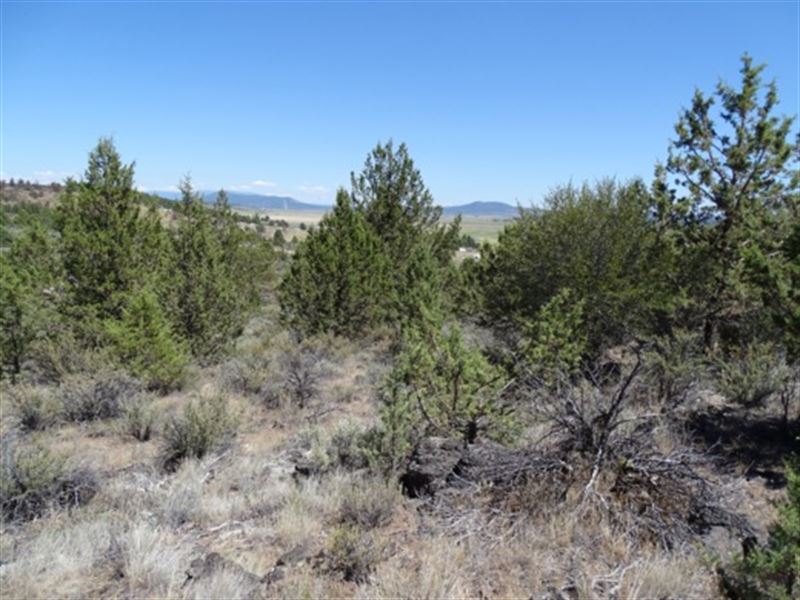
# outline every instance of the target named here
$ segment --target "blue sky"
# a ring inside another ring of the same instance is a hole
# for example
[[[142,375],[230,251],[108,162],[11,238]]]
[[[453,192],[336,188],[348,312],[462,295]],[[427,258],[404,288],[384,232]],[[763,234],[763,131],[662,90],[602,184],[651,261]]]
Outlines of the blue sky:
[[[2,176],[46,181],[84,172],[87,153],[100,136],[113,135],[124,159],[136,161],[137,184],[146,189],[167,189],[188,172],[201,189],[227,188],[293,196],[306,201],[329,201],[378,140],[405,141],[437,201],[446,205],[472,201],[537,202],[548,189],[563,182],[652,175],[654,162],[663,158],[680,108],[688,104],[695,87],[710,91],[720,77],[735,82],[741,53],[748,51],[757,61],[769,63],[767,78],[777,78],[784,113],[797,115],[800,98],[800,4],[796,2],[564,3],[228,3],[126,2],[42,3],[2,2]]]

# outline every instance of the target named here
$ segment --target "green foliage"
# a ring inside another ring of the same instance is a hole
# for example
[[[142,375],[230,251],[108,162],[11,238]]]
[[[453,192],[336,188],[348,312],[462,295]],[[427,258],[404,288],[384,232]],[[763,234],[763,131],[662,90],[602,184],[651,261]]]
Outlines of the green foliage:
[[[402,382],[389,378],[380,391],[380,405],[379,409],[380,425],[367,432],[363,441],[367,464],[373,468],[389,474],[395,473],[403,466],[404,462],[424,433],[424,427],[421,427],[421,416],[413,395],[408,392]]]
[[[25,431],[33,431],[44,430],[57,422],[60,415],[60,405],[48,388],[19,385],[11,388],[8,392],[11,410],[18,421],[21,429]]]
[[[55,456],[43,447],[34,445],[26,446],[6,442],[2,447],[3,453],[0,469],[0,511],[4,518],[11,520],[18,519],[24,520],[40,516],[44,511],[56,493],[59,481],[64,475],[65,471],[63,458]]]
[[[394,405],[382,415],[390,419],[383,424],[389,428],[398,428],[400,433],[419,433],[421,429],[433,434],[462,438],[465,443],[471,443],[481,434],[500,439],[506,438],[513,430],[513,419],[509,409],[496,397],[505,380],[503,372],[490,364],[480,351],[466,343],[458,326],[452,325],[446,332],[439,329],[408,329],[405,334],[403,348],[398,356],[388,384]]]
[[[193,401],[186,405],[182,415],[167,422],[164,435],[163,463],[168,470],[173,470],[186,458],[201,458],[223,445],[235,431],[236,421],[229,412],[228,406],[223,397],[214,397]]]
[[[717,357],[714,362],[717,373],[717,385],[721,394],[728,399],[748,407],[760,405],[770,396],[779,391],[790,382],[791,372],[779,348],[768,342],[750,344],[743,348],[734,348],[727,357]]]
[[[698,333],[681,329],[675,329],[670,336],[663,336],[656,339],[652,349],[646,354],[647,376],[656,386],[659,400],[668,407],[676,406],[684,401],[693,387],[704,379],[707,371],[707,364],[702,349],[702,341]]]
[[[484,247],[481,260],[483,302],[489,316],[498,324],[536,321],[541,309],[563,289],[571,289],[575,300],[583,302],[583,316],[589,351],[594,352],[605,346],[620,343],[636,332],[658,327],[658,313],[667,309],[669,301],[655,284],[655,274],[663,267],[661,255],[647,214],[648,192],[639,181],[622,186],[606,180],[592,187],[562,187],[551,193],[546,200],[546,208],[525,211],[501,233],[496,247]]]
[[[155,413],[150,403],[150,399],[146,398],[141,395],[138,395],[122,405],[121,420],[120,424],[122,432],[133,437],[135,439],[143,442],[149,440],[153,434],[155,422]]]
[[[134,292],[129,296],[120,319],[107,321],[106,328],[117,363],[127,368],[129,372],[143,381],[149,389],[169,390],[180,383],[188,359],[186,347],[175,335],[171,324],[164,313],[155,293],[148,289],[141,289]]]
[[[413,248],[424,234],[436,230],[442,209],[434,205],[432,196],[426,187],[419,172],[409,154],[406,145],[402,144],[395,150],[391,140],[384,145],[378,144],[367,157],[363,170],[358,174],[351,174],[351,193],[356,209],[363,213],[367,222],[382,240],[387,255],[393,265],[405,264]]]
[[[551,298],[540,310],[537,319],[525,325],[526,335],[523,347],[523,355],[534,371],[542,380],[552,382],[562,375],[571,375],[578,372],[587,344],[583,326],[584,301],[577,299],[572,291],[565,288]]]
[[[355,470],[369,466],[370,453],[369,440],[369,431],[351,422],[344,422],[331,435],[326,452],[328,456],[328,462],[338,467]]]
[[[46,336],[48,324],[56,320],[55,287],[58,281],[58,266],[55,260],[56,255],[53,242],[48,232],[40,223],[32,222],[12,241],[8,251],[0,254],[0,378],[8,377],[14,382],[19,377],[27,360],[32,357],[35,341]]]
[[[206,210],[201,196],[195,193],[188,178],[181,183],[182,199],[180,213],[181,218],[174,236],[174,263],[172,267],[173,307],[177,331],[188,343],[192,353],[196,357],[207,360],[227,351],[233,338],[240,333],[248,317],[259,300],[259,281],[266,279],[272,256],[257,235],[248,236],[239,229],[227,204],[226,196],[221,192],[212,211]]]
[[[764,317],[771,315],[775,321],[788,323],[797,332],[798,296],[796,292],[797,270],[797,253],[789,248],[792,231],[800,217],[800,177],[798,167],[800,140],[789,142],[793,118],[774,116],[778,100],[775,82],[763,86],[761,76],[764,66],[754,66],[749,56],[742,57],[741,86],[738,90],[719,82],[714,98],[697,91],[689,108],[684,110],[675,128],[677,137],[672,143],[666,167],[658,167],[654,193],[654,214],[662,239],[668,242],[679,263],[678,275],[672,282],[690,300],[696,320],[702,326],[706,348],[715,353],[720,341],[730,343],[773,335]]]
[[[280,288],[280,302],[285,317],[292,326],[307,334],[330,331],[338,335],[356,336],[380,322],[384,316],[388,270],[386,260],[381,252],[379,239],[367,223],[363,214],[354,209],[350,196],[345,190],[338,190],[335,209],[323,218],[320,224],[298,248]]]
[[[35,297],[32,291],[18,274],[11,261],[4,254],[0,254],[0,373],[5,377],[10,377],[13,383],[22,370],[22,365],[29,346],[35,336],[35,319],[31,318]]]
[[[737,562],[734,566],[732,573],[723,573],[723,587],[729,596],[758,599],[788,600],[797,597],[797,593],[800,589],[800,462],[795,457],[794,464],[787,464],[787,502],[781,506],[779,519],[771,528],[769,541],[765,547],[757,547]]]
[[[288,273],[281,286],[281,305],[286,321],[305,334],[326,331],[353,337],[379,325],[389,324],[398,335],[405,325],[427,318],[426,312],[439,311],[446,301],[441,291],[460,237],[458,220],[446,228],[438,225],[441,209],[436,207],[404,145],[396,149],[391,142],[377,146],[368,157],[360,175],[352,174],[352,192],[339,191],[335,208],[297,249]]]
[[[139,195],[133,184],[134,166],[124,165],[111,139],[101,139],[89,157],[89,163],[82,182],[70,181],[60,201],[58,227],[61,236],[62,256],[66,279],[69,284],[69,302],[65,309],[72,318],[82,320],[86,335],[97,335],[100,321],[120,316],[128,294],[160,274],[158,266],[164,264],[165,234],[153,209],[143,214]]]
[[[340,574],[344,580],[359,583],[366,581],[381,557],[381,550],[378,546],[374,537],[357,526],[345,524],[335,528],[327,541],[325,549],[325,559],[328,570]]]

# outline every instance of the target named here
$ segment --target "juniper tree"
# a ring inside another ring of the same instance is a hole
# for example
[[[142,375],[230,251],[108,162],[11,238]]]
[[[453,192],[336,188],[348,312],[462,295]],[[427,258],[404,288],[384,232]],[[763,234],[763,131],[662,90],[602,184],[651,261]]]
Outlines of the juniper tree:
[[[289,270],[280,286],[280,301],[283,312],[289,323],[304,333],[332,332],[344,335],[357,335],[384,320],[388,295],[392,293],[388,280],[389,268],[379,237],[369,225],[363,213],[355,208],[349,194],[341,189],[337,192],[336,205],[298,248],[292,260]]]
[[[253,308],[258,302],[259,282],[268,278],[272,254],[256,235],[248,235],[239,228],[228,206],[224,191],[219,195],[214,207],[210,210],[204,206],[202,196],[195,192],[188,177],[181,184],[182,198],[179,211],[180,219],[173,237],[174,252],[172,310],[175,316],[176,331],[187,341],[193,355],[205,361],[227,350],[235,337],[242,329]]]
[[[392,140],[383,145],[378,144],[368,156],[361,172],[351,174],[351,193],[354,205],[364,214],[366,220],[382,240],[387,256],[394,262],[406,260],[412,247],[426,234],[435,229],[441,216],[441,208],[434,204],[432,195],[425,185],[420,174],[409,154],[405,143],[395,149]]]
[[[765,304],[777,318],[788,319],[797,332],[798,296],[792,290],[792,270],[788,263],[798,260],[789,248],[792,226],[800,217],[800,176],[798,172],[800,137],[794,142],[790,141],[793,117],[777,117],[778,92],[775,82],[762,84],[763,65],[755,66],[747,54],[742,59],[740,88],[736,89],[723,82],[719,82],[713,97],[696,90],[691,106],[683,111],[675,127],[676,137],[671,144],[666,166],[657,168],[655,214],[663,234],[671,240],[680,260],[682,277],[678,283],[690,296],[702,326],[706,348],[712,352],[717,346],[721,327],[728,336],[749,335],[742,330],[757,331],[764,323],[760,315]]]
[[[119,320],[109,320],[106,324],[106,332],[110,340],[115,358],[133,375],[141,379],[149,389],[168,390],[180,382],[187,359],[187,350],[184,343],[175,335],[172,324],[165,313],[158,296],[152,289],[142,288],[129,295]]]
[[[583,303],[583,316],[588,350],[595,353],[605,346],[623,342],[631,335],[658,325],[657,315],[669,301],[666,291],[656,284],[663,262],[648,215],[649,194],[644,185],[636,180],[623,186],[607,179],[593,186],[585,185],[579,188],[571,185],[557,188],[547,196],[544,208],[526,210],[500,234],[498,242],[494,247],[484,247],[478,277],[481,281],[484,308],[494,322],[516,328],[522,323],[533,323],[539,318],[541,309],[566,287],[571,290],[574,301]]]
[[[54,241],[49,233],[40,222],[33,221],[12,241],[6,252],[0,252],[0,377],[9,376],[14,382],[22,370],[23,364],[28,357],[34,341],[46,334],[51,323],[57,319],[56,303],[60,285],[60,267]]]
[[[111,139],[102,138],[90,154],[88,167],[81,181],[69,180],[59,205],[58,229],[61,236],[61,251],[69,295],[66,311],[74,318],[91,323],[93,319],[119,318],[127,295],[151,277],[160,274],[156,266],[163,264],[163,257],[157,256],[166,246],[156,239],[165,236],[154,210],[143,211],[139,194],[134,186],[134,163],[124,165]]]
[[[175,262],[173,267],[174,303],[174,313],[178,332],[188,342],[193,355],[204,358],[211,357],[222,349],[229,339],[233,315],[227,314],[226,308],[232,304],[232,295],[237,291],[230,289],[224,276],[223,251],[209,211],[204,207],[202,196],[194,191],[190,181],[187,177],[180,184],[182,198],[179,211],[180,220],[174,235],[174,252]]]
[[[401,351],[396,358],[395,365],[385,385],[386,390],[382,415],[383,426],[388,431],[405,431],[408,436],[420,436],[422,432],[458,438],[471,444],[480,436],[503,438],[509,435],[514,428],[510,407],[506,406],[498,397],[500,390],[507,379],[503,371],[489,363],[479,350],[466,342],[458,325],[454,324],[443,327],[440,320],[439,325],[422,328],[410,326],[404,329]],[[398,423],[406,424],[398,428]]]
[[[378,144],[368,156],[360,174],[351,174],[351,193],[355,207],[360,211],[381,241],[382,252],[387,257],[391,273],[389,281],[393,288],[387,300],[386,314],[389,321],[400,326],[420,310],[415,305],[420,300],[440,304],[446,301],[444,297],[433,298],[432,292],[441,293],[445,276],[453,268],[451,261],[460,237],[460,217],[448,226],[440,225],[441,207],[435,205],[432,197],[412,159],[405,144],[400,144],[396,149],[390,140],[385,145]]]

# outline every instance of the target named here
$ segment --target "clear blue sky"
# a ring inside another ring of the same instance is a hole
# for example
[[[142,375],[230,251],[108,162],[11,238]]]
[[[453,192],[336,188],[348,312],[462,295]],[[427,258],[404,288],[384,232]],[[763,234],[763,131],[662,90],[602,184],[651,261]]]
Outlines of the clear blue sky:
[[[378,140],[405,141],[437,201],[444,205],[480,200],[535,202],[554,184],[611,176],[651,178],[655,161],[663,158],[680,108],[689,103],[695,86],[710,91],[720,77],[735,82],[741,54],[746,50],[759,62],[768,62],[767,78],[777,78],[784,113],[797,114],[800,100],[800,4],[794,2],[568,3],[380,3],[44,3],[2,2],[2,176],[47,180],[84,172],[87,153],[99,137],[112,134],[125,160],[136,160],[137,184],[146,189],[167,189],[189,171],[198,187],[238,189],[289,195],[308,201],[329,201]]]

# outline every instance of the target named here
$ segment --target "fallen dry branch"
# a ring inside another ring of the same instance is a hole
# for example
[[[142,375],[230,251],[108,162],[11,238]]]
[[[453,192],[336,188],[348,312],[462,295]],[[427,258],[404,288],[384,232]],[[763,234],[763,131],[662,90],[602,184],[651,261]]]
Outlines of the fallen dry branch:
[[[635,407],[640,361],[611,389],[590,378],[574,384],[532,390],[532,404],[550,429],[544,441],[516,450],[489,441],[463,447],[451,441],[432,439],[420,446],[403,478],[407,484],[416,486],[412,495],[432,497],[435,510],[444,521],[458,521],[458,515],[477,507],[491,518],[573,509],[584,519],[601,519],[612,524],[634,543],[648,541],[669,549],[691,541],[714,526],[723,526],[746,538],[752,533],[746,520],[720,504],[715,483],[703,474],[711,464],[708,456],[683,448],[663,452],[654,441],[661,413],[637,413]]]

